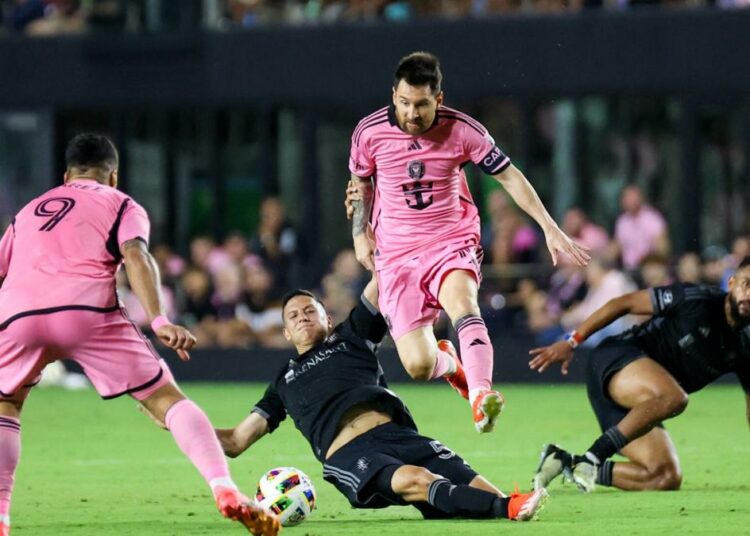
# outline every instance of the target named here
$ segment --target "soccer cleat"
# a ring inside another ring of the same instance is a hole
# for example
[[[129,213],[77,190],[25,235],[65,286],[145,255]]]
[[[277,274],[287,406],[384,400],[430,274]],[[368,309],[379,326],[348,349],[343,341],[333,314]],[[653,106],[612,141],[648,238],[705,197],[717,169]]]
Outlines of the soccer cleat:
[[[215,494],[217,507],[223,516],[230,519],[242,523],[254,536],[276,536],[281,530],[280,522],[276,516],[262,509],[258,505],[236,489],[221,487],[216,487]]]
[[[585,493],[590,493],[594,491],[598,470],[598,466],[588,459],[582,456],[574,456],[573,461],[572,470],[569,479],[576,484],[579,490]]]
[[[547,487],[551,481],[561,474],[564,474],[567,479],[572,480],[572,455],[558,446],[553,444],[545,445],[540,457],[540,461],[532,481],[533,490],[536,490]]]
[[[474,422],[476,430],[480,433],[484,433],[491,432],[494,428],[496,421],[503,409],[505,401],[503,396],[499,392],[491,390],[483,390],[477,396],[472,406]]]
[[[539,511],[543,508],[549,496],[548,492],[543,488],[527,493],[519,493],[516,487],[516,491],[510,495],[510,500],[508,504],[508,519],[518,521],[529,521],[537,519]]]
[[[439,350],[445,352],[451,356],[456,366],[456,371],[449,375],[444,376],[445,379],[463,398],[468,400],[469,396],[469,392],[464,371],[462,364],[452,343],[448,340],[439,340],[437,343]]]
[[[0,522],[0,536],[9,536],[10,534],[10,525],[3,522]]]

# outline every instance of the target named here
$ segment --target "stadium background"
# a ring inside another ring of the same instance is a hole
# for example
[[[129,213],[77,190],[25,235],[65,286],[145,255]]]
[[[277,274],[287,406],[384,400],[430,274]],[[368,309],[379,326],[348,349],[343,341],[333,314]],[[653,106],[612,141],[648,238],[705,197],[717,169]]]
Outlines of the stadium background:
[[[528,348],[554,340],[587,312],[620,292],[678,280],[722,284],[737,262],[750,251],[750,112],[749,11],[745,0],[638,1],[634,0],[462,0],[458,1],[320,0],[2,0],[0,14],[0,225],[3,229],[23,202],[62,181],[64,143],[81,129],[109,133],[121,151],[121,186],[149,210],[153,224],[152,248],[161,266],[172,319],[192,325],[202,341],[191,363],[182,365],[168,355],[180,381],[262,381],[289,352],[280,336],[278,298],[284,290],[298,285],[316,289],[339,320],[357,297],[365,276],[354,259],[343,204],[350,133],[359,118],[389,102],[392,71],[398,58],[412,50],[427,49],[442,58],[447,103],[483,121],[505,152],[525,172],[556,219],[596,250],[591,268],[552,267],[539,230],[490,181],[467,167],[474,198],[483,211],[483,242],[487,251],[481,304],[496,347],[496,380],[549,385],[564,380],[556,371],[540,378],[526,369]],[[713,436],[689,436],[694,424],[731,425],[745,435],[740,396],[734,386],[731,394],[718,387],[703,410],[675,425],[689,465],[707,461],[699,454],[715,444],[736,444],[726,425]],[[628,185],[638,188],[667,229],[643,254],[623,259],[632,244],[618,244],[616,225],[622,214],[621,191]],[[592,437],[596,429],[582,390],[512,390],[521,406],[570,404],[564,420],[544,425],[570,442],[573,426]],[[726,493],[705,497],[682,491],[688,511],[740,500],[748,489],[733,469],[707,465],[700,486],[718,486]],[[52,528],[30,513],[18,528],[22,534],[60,534],[101,517],[96,533],[151,533],[148,528],[110,531],[106,513],[68,508],[57,516],[70,524]],[[521,438],[524,460],[506,444],[501,455],[514,464],[513,478],[525,482],[543,435],[509,416],[507,433]],[[427,413],[430,405],[454,402],[436,388],[408,386],[407,400],[430,431],[438,422]],[[195,386],[194,391],[213,417],[231,397],[223,389]],[[313,525],[313,534],[348,533],[367,518],[346,513],[340,526],[328,511],[330,525]],[[661,524],[661,512],[672,512],[670,499],[650,499],[649,521],[663,534],[686,526]],[[56,420],[55,408],[72,400],[51,390],[29,413]],[[472,460],[475,444],[448,426],[433,432]],[[33,424],[26,426],[25,456],[44,455],[47,447],[26,447],[29,438],[48,443],[49,436]],[[96,419],[88,423],[93,437],[139,446],[136,436],[107,436]],[[391,379],[407,380],[391,348],[384,349],[383,362]],[[32,473],[49,471],[70,477],[61,466],[27,465],[22,476],[32,490]],[[115,419],[126,431],[137,417],[119,401]],[[74,397],[68,419],[95,419]],[[266,463],[290,463],[280,451],[263,446]],[[138,319],[138,307],[122,280],[120,295]],[[300,446],[296,460],[316,477],[308,452]],[[616,518],[623,505],[605,492],[602,500]],[[239,420],[258,389],[254,388],[231,415]],[[578,533],[600,533],[610,527],[593,524],[574,527]],[[569,533],[573,526],[554,520],[551,533]],[[131,516],[154,515],[147,499]],[[64,418],[55,433],[70,443]],[[196,499],[175,508],[181,512],[198,508]],[[620,500],[644,512],[637,497]],[[532,417],[537,423],[547,415],[537,406]],[[567,381],[581,381],[579,364]],[[188,533],[180,526],[155,533]],[[128,477],[124,474],[103,472],[112,480]],[[329,489],[324,500],[339,505]],[[52,486],[53,498],[68,493]],[[572,494],[567,507],[580,508]],[[79,467],[72,450],[69,467]],[[41,474],[37,485],[51,485]],[[721,533],[734,532],[717,523]]]

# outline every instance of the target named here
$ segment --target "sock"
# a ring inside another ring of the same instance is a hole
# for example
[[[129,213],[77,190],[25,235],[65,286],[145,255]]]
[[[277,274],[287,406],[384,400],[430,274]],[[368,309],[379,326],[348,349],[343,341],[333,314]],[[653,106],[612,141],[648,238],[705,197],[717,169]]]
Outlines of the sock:
[[[457,514],[474,519],[508,517],[508,498],[502,498],[490,492],[466,485],[455,485],[446,479],[437,479],[431,483],[428,489],[428,503],[438,509],[448,514]]]
[[[470,314],[462,317],[455,322],[454,326],[458,336],[462,361],[469,390],[475,392],[491,388],[493,367],[494,363],[493,350],[484,321],[477,315]]]
[[[615,425],[604,432],[592,445],[584,455],[595,464],[599,464],[608,459],[627,444],[629,441],[619,430]]]
[[[599,466],[596,481],[597,484],[604,486],[612,486],[613,471],[615,462],[607,460]]]
[[[176,403],[168,409],[165,418],[165,423],[172,434],[178,446],[198,470],[213,491],[217,486],[236,488],[230,476],[227,462],[212,425],[203,411],[191,400],[185,399]]]
[[[0,521],[10,526],[10,505],[14,482],[16,469],[20,458],[20,422],[17,418],[1,416],[0,419]]]
[[[436,356],[437,358],[435,368],[430,379],[437,379],[455,373],[457,369],[456,364],[452,356],[438,348]]]

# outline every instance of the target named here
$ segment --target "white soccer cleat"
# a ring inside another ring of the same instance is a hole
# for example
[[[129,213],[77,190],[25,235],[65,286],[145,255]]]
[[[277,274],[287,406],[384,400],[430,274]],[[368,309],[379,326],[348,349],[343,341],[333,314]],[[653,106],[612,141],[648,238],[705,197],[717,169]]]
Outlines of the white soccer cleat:
[[[540,461],[535,474],[532,480],[532,485],[534,490],[545,488],[560,474],[564,474],[568,479],[572,480],[572,456],[565,450],[554,444],[549,444],[544,447],[540,457]]]
[[[576,484],[579,490],[584,493],[590,493],[594,491],[595,487],[596,479],[598,472],[598,466],[587,459],[582,457],[580,458],[576,457],[569,479]]]

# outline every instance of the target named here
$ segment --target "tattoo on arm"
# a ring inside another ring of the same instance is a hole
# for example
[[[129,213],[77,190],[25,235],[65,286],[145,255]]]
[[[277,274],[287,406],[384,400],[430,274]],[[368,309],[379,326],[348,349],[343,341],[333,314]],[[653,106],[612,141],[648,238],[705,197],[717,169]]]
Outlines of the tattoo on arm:
[[[358,177],[352,176],[357,185],[362,193],[362,199],[353,202],[354,211],[352,219],[352,237],[358,236],[366,231],[369,220],[373,197],[373,186],[369,179],[363,179]]]

